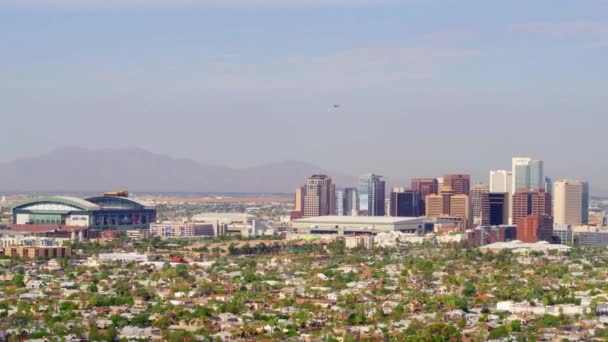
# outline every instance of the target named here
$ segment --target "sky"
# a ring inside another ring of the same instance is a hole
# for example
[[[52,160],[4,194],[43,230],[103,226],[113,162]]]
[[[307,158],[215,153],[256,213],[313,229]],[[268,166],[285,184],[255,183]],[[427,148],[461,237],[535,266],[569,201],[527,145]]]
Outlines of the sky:
[[[608,0],[152,0],[0,0],[0,161],[39,155],[61,146],[82,146],[92,148],[140,147],[158,153],[237,167],[284,160],[302,160],[354,175],[371,171],[399,179],[462,172],[471,173],[477,180],[487,182],[487,170],[510,168],[511,157],[526,156],[545,160],[545,173],[554,178],[587,179],[595,191],[608,193],[604,135],[608,122]]]

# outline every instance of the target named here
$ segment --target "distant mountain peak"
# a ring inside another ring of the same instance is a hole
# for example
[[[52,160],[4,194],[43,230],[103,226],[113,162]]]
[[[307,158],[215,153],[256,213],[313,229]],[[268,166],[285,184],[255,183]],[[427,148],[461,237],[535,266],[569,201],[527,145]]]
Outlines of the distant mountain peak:
[[[340,185],[355,185],[356,178],[346,175],[324,171],[321,167],[307,162],[293,160],[265,163],[250,168],[236,169],[218,165],[206,164],[192,160],[154,153],[140,147],[108,148],[97,149],[77,146],[61,146],[48,153],[35,157],[0,163],[0,191],[60,191],[101,190],[124,188],[132,191],[237,192],[292,192],[295,188],[304,184],[307,177],[315,173],[323,172],[328,174]]]

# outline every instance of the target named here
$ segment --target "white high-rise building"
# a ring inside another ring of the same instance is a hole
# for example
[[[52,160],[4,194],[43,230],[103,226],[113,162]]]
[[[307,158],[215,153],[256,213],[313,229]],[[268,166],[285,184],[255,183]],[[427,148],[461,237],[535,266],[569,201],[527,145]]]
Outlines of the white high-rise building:
[[[580,181],[564,179],[554,183],[553,200],[554,209],[553,207],[554,223],[557,224],[581,225],[583,221],[583,194],[585,191],[585,185]]]
[[[507,170],[494,170],[490,172],[490,192],[505,192],[512,193],[512,172]]]
[[[511,193],[514,194],[517,190],[524,189],[534,190],[537,189],[544,189],[544,172],[543,170],[544,166],[542,160],[535,160],[531,158],[524,158],[518,157],[512,159],[512,188]]]

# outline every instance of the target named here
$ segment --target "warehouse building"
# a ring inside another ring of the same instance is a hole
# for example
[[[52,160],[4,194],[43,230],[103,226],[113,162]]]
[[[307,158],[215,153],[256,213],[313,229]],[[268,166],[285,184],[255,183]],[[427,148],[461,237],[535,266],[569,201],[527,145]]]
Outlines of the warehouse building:
[[[376,234],[386,232],[397,231],[411,235],[422,236],[433,231],[436,222],[432,219],[428,219],[423,217],[396,217],[352,216],[323,216],[319,217],[312,217],[294,220],[292,226],[295,233],[302,234],[337,234],[341,235]]]

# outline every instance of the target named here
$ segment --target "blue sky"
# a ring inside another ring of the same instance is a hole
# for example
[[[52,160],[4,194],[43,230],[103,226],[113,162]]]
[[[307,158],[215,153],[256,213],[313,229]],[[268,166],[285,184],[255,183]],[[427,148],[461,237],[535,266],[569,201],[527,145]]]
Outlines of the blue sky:
[[[43,153],[57,146],[115,147],[136,146],[157,152],[235,166],[244,166],[274,160],[298,159],[354,174],[374,171],[398,179],[451,172],[469,172],[485,182],[487,169],[509,168],[510,157],[517,155],[545,159],[547,173],[555,178],[568,177],[589,179],[597,191],[608,192],[604,136],[608,98],[608,0],[469,1],[465,0],[146,0],[1,0],[0,5],[0,113],[3,131],[0,137],[0,161]]]

